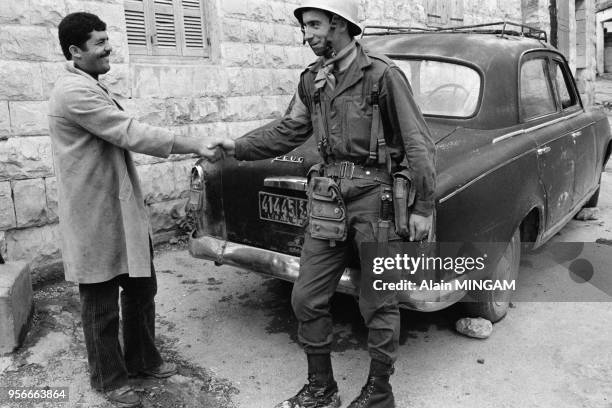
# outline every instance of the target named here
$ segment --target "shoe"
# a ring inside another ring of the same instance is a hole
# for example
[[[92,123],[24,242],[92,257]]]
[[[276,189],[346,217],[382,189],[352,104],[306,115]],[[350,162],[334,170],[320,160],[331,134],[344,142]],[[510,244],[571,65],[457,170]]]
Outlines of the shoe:
[[[392,388],[389,382],[389,376],[369,376],[365,385],[362,387],[361,392],[358,397],[349,404],[348,408],[395,408],[394,396],[393,395]]]
[[[340,407],[340,401],[337,384],[333,379],[329,382],[321,383],[317,381],[316,375],[310,374],[308,378],[308,384],[304,385],[302,389],[294,396],[276,405],[275,408],[336,408]]]
[[[130,385],[125,385],[121,387],[105,393],[106,398],[114,405],[121,408],[133,408],[141,406],[140,398],[135,392]]]
[[[178,370],[176,364],[168,362],[163,362],[162,364],[155,368],[143,370],[139,373],[142,375],[149,376],[161,379],[169,377],[173,375],[177,374]]]

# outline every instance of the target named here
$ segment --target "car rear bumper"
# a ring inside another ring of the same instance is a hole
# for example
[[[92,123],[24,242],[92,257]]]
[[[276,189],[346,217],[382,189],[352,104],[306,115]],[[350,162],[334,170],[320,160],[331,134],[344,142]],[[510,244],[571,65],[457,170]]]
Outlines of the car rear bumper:
[[[189,252],[194,257],[213,261],[218,265],[229,265],[252,271],[259,274],[293,282],[297,279],[299,271],[299,258],[294,256],[232,242],[208,236],[196,237],[192,235],[189,244]],[[421,290],[409,291],[398,291],[399,299],[402,307],[414,310],[429,312],[443,309],[462,299],[466,293],[461,290]],[[357,284],[359,277],[359,269],[346,268],[337,288],[338,292],[354,295],[358,295]],[[462,280],[462,275],[457,278]]]

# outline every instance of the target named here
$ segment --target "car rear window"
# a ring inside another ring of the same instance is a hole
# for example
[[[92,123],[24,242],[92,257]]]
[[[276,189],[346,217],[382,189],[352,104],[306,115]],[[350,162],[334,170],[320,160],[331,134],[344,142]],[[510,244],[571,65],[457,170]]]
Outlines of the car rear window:
[[[477,71],[467,66],[454,63],[434,60],[420,59],[401,60],[393,60],[403,71],[411,84],[415,99],[424,115],[458,117],[469,117],[474,114],[478,106],[481,83],[480,76]]]

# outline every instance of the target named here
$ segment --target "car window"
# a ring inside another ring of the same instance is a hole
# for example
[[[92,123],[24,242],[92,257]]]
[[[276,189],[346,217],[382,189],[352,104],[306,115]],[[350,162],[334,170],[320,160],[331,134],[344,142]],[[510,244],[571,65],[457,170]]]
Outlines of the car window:
[[[577,104],[577,99],[572,91],[572,88],[569,76],[567,75],[567,71],[562,67],[562,63],[558,61],[554,61],[553,77],[554,81],[559,97],[560,102],[563,110],[564,109],[571,107]]]
[[[520,82],[521,86],[520,93],[520,103],[521,115],[523,119],[528,119],[555,112],[556,108],[554,100],[546,74],[547,62],[542,58],[526,60],[521,67],[521,73]]]
[[[477,71],[469,67],[455,63],[420,59],[414,59],[408,60],[394,60],[405,74],[410,82],[416,102],[424,115],[433,115],[457,117],[468,117],[474,114],[478,105],[481,83],[480,76]]]

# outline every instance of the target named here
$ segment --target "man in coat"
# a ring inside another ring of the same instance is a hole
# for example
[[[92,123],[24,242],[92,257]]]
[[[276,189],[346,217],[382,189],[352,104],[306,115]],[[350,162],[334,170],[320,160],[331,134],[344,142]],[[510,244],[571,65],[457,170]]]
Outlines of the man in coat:
[[[124,111],[97,77],[110,71],[109,58],[112,50],[106,31],[106,24],[93,14],[81,12],[67,15],[61,22],[58,29],[61,48],[67,60],[66,70],[56,83],[49,102],[49,124],[58,186],[61,244],[66,280],[79,283],[83,328],[87,351],[91,384],[94,389],[105,392],[110,401],[122,407],[132,407],[140,404],[138,395],[128,386],[128,375],[147,375],[161,378],[176,374],[176,365],[164,363],[155,345],[155,297],[157,286],[152,260],[151,230],[136,169],[129,151],[166,158],[171,154],[204,154],[208,151],[200,139],[175,135],[169,130],[140,123]],[[119,287],[122,287],[121,298],[124,348],[122,353],[118,338],[119,312]]]
[[[404,73],[386,57],[367,52],[353,37],[361,32],[357,16],[358,6],[356,0],[307,0],[293,11],[304,32],[304,39],[319,58],[302,73],[296,94],[285,116],[273,125],[255,130],[236,140],[215,138],[208,148],[218,148],[240,160],[256,160],[285,154],[304,142],[313,134],[323,161],[309,172],[309,201],[310,215],[300,260],[300,271],[292,292],[292,305],[299,323],[298,337],[306,352],[308,365],[308,383],[295,395],[278,404],[276,408],[335,408],[340,406],[338,388],[333,376],[331,361],[332,325],[330,302],[353,248],[359,249],[361,243],[403,238],[416,241],[426,238],[431,231],[435,187],[434,146],[427,126],[415,102]],[[361,276],[359,307],[369,331],[368,346],[371,361],[368,377],[360,395],[352,401],[348,408],[393,408],[395,404],[389,379],[398,353],[400,317],[398,303],[394,291],[374,291],[367,278]],[[412,181],[415,197],[410,216],[388,229],[385,206],[391,187],[392,175]],[[316,211],[322,212],[328,201],[334,201],[323,222],[312,215]],[[334,224],[331,214],[345,214],[347,218]],[[205,156],[214,161],[219,155],[211,153]]]

